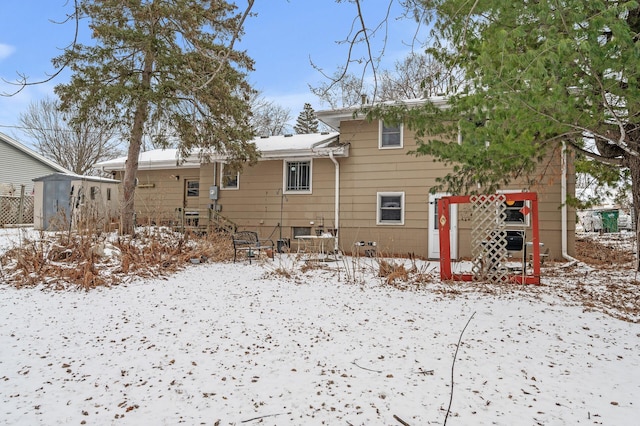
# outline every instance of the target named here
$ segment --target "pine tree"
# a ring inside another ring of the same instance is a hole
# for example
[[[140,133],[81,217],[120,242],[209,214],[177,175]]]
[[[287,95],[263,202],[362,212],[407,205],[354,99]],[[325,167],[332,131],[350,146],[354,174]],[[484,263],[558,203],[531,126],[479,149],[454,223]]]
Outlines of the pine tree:
[[[305,134],[318,133],[319,123],[315,112],[310,103],[305,103],[303,111],[299,115],[296,122],[294,129],[297,134]]]
[[[249,98],[253,90],[246,80],[246,72],[253,70],[253,61],[243,52],[234,50],[234,44],[241,33],[244,20],[250,13],[252,0],[244,13],[236,14],[237,6],[229,2],[201,0],[133,0],[79,0],[76,13],[89,19],[94,43],[90,45],[74,45],[52,62],[58,67],[65,65],[73,72],[70,83],[58,85],[55,90],[60,98],[63,110],[77,107],[77,121],[91,120],[113,120],[128,133],[128,159],[123,181],[122,228],[124,233],[133,234],[135,180],[142,143],[150,128],[163,128],[161,132],[153,135],[157,144],[168,144],[172,139],[177,141],[182,154],[187,154],[194,148],[202,148],[203,155],[213,151],[225,154],[234,165],[256,161],[258,154],[251,140],[254,134],[249,122],[250,112]]]

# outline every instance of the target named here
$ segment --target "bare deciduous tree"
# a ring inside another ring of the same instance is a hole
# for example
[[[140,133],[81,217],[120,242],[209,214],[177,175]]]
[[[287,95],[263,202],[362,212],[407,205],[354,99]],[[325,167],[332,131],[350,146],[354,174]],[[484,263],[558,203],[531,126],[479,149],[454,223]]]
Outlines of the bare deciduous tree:
[[[412,49],[417,44],[422,48],[425,43],[418,41],[418,36],[421,31],[422,25],[427,19],[431,12],[429,8],[425,7],[425,0],[388,0],[374,6],[363,5],[361,0],[335,0],[336,2],[355,7],[353,21],[346,36],[336,43],[346,46],[345,58],[342,64],[335,73],[327,73],[312,61],[311,65],[326,78],[326,82],[315,88],[310,89],[322,100],[329,103],[332,108],[357,105],[363,99],[367,99],[371,104],[379,100],[381,64],[386,52],[390,28],[393,20],[401,20],[406,23],[414,22],[416,30],[411,38],[403,42]],[[368,12],[374,9],[378,12],[382,11],[382,16],[378,13],[376,18],[372,21]]]
[[[358,105],[362,102],[363,98],[370,98],[370,90],[366,87],[363,79],[352,74],[345,74],[339,69],[328,82],[323,82],[317,87],[310,86],[310,91],[322,101],[327,103],[333,109]]]
[[[264,136],[271,136],[285,134],[287,131],[288,124],[291,119],[291,113],[290,109],[281,106],[262,97],[260,93],[256,92],[252,97],[250,101],[252,114],[252,117],[250,121],[253,128],[257,135]]]
[[[386,70],[380,73],[380,81],[379,94],[381,100],[396,100],[426,98],[453,92],[461,80],[461,75],[451,74],[442,63],[434,59],[431,55],[412,52],[404,60],[396,61],[393,71]]]
[[[431,55],[425,54],[410,53],[406,58],[395,62],[393,70],[384,70],[378,73],[378,88],[373,87],[373,83],[352,74],[343,74],[342,71],[337,71],[332,79],[321,84],[317,87],[311,87],[311,91],[323,101],[329,104],[332,108],[349,107],[373,101],[373,94],[377,93],[379,101],[389,101],[430,97],[446,93],[452,93],[461,82],[461,76],[451,72],[441,63],[434,59]]]
[[[20,121],[26,133],[34,139],[37,150],[43,155],[51,159],[68,170],[80,175],[91,174],[93,165],[99,161],[108,159],[120,155],[115,129],[107,123],[94,123],[90,121],[85,121],[72,125],[73,111],[66,113],[61,112],[56,101],[48,97],[30,104],[26,112],[20,114]]]

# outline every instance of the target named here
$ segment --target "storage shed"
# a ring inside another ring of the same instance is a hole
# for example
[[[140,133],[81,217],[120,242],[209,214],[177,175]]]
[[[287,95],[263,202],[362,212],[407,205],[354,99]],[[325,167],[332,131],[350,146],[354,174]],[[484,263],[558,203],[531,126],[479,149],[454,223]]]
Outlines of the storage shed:
[[[118,190],[120,181],[104,178],[61,173],[56,173],[34,179],[34,228],[40,230],[59,230],[66,229],[73,225],[106,227],[111,220],[119,215],[119,201]]]

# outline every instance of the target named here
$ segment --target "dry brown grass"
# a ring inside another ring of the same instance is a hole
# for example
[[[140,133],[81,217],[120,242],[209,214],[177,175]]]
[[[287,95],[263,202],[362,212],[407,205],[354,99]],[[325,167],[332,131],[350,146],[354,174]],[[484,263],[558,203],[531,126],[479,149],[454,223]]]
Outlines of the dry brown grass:
[[[400,289],[406,289],[415,287],[422,284],[434,282],[435,278],[434,271],[430,271],[426,268],[419,268],[416,263],[415,259],[410,257],[411,263],[409,267],[405,266],[404,262],[395,263],[381,258],[378,261],[378,276],[384,279],[385,285],[391,285]]]
[[[591,238],[576,238],[575,248],[576,252],[575,257],[584,263],[602,268],[610,266],[612,267],[634,261],[634,256],[632,252],[628,250],[622,250],[618,248],[606,245]]]
[[[378,276],[386,279],[385,280],[386,284],[392,284],[397,280],[401,280],[407,282],[409,278],[409,275],[404,265],[405,264],[391,262],[383,259],[379,261],[379,267]]]
[[[19,245],[8,250],[2,258],[2,273],[4,280],[17,287],[30,287],[41,285],[49,288],[60,289],[71,287],[81,288],[86,290],[100,286],[116,285],[134,277],[151,277],[167,275],[183,268],[195,259],[199,262],[208,261],[227,261],[233,258],[233,249],[229,236],[216,233],[204,236],[174,233],[165,228],[143,228],[133,237],[110,234],[82,232],[42,233],[36,238],[23,240]]]

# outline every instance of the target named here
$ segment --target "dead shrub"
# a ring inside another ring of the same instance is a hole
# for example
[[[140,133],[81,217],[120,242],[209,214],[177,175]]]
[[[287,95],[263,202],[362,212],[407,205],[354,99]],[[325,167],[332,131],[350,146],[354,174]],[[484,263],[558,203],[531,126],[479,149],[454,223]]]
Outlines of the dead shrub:
[[[618,265],[622,263],[629,263],[635,260],[632,250],[622,250],[618,248],[609,246],[590,238],[576,238],[575,247],[575,257],[585,263],[601,267]]]
[[[273,270],[273,275],[280,276],[289,279],[293,276],[291,272],[285,268],[279,267]]]
[[[392,284],[397,280],[401,280],[405,282],[409,281],[409,275],[404,265],[405,264],[398,264],[381,259],[379,262],[379,269],[378,276],[384,278],[386,284]]]
[[[322,263],[318,261],[308,261],[304,263],[303,263],[300,268],[302,273],[305,273],[312,270],[323,269],[327,269],[327,265]]]
[[[233,255],[233,247],[227,234],[216,233],[205,236],[187,235],[172,232],[167,228],[147,228],[139,229],[135,236],[118,236],[112,233],[90,232],[85,229],[97,229],[95,226],[78,231],[51,233],[41,233],[39,237],[30,239],[26,238],[18,246],[7,250],[1,260],[3,279],[17,287],[44,285],[49,288],[58,289],[70,287],[80,288],[86,290],[100,286],[116,285],[132,277],[153,277],[175,272],[196,259],[200,262],[207,261],[229,261]]]

